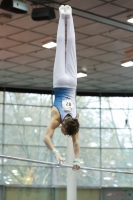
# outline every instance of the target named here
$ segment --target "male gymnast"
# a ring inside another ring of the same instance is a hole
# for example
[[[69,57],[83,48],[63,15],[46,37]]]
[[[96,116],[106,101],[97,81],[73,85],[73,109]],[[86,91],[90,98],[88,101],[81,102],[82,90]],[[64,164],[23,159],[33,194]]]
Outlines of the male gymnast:
[[[55,99],[52,109],[51,114],[51,120],[46,130],[46,135],[45,133],[44,141],[49,150],[51,150],[55,158],[61,163],[65,162],[64,158],[62,158],[58,150],[54,146],[51,140],[51,136],[52,137],[56,128],[61,124],[61,131],[65,136],[67,135],[72,137],[75,158],[73,161],[73,169],[77,171],[80,167],[80,162],[79,155],[80,153],[78,136],[79,126],[78,117],[79,117],[76,111],[76,101],[75,96],[76,98],[77,75],[77,61],[76,57],[75,34],[72,13],[72,8],[67,5],[60,5],[59,10],[60,15],[57,33],[57,44],[55,60],[54,67],[53,80],[53,84]],[[65,47],[65,23],[67,23],[67,38],[66,49]]]

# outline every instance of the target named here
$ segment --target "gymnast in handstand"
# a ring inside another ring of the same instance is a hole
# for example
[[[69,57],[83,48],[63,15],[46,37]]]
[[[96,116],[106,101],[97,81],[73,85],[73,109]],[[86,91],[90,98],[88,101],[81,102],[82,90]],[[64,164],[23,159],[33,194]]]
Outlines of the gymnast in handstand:
[[[73,161],[73,169],[77,171],[80,167],[80,163],[79,154],[80,154],[79,145],[78,135],[79,129],[79,124],[78,119],[79,117],[76,111],[76,97],[77,75],[77,61],[76,56],[75,37],[74,24],[73,26],[72,8],[67,5],[65,6],[63,5],[59,7],[59,11],[60,15],[57,33],[57,46],[55,60],[53,78],[53,85],[54,89],[55,99],[52,109],[51,116],[51,120],[46,130],[46,135],[45,133],[44,141],[49,150],[51,150],[53,154],[59,163],[66,162],[61,156],[58,150],[54,146],[51,140],[51,136],[52,137],[56,128],[61,124],[61,131],[65,136],[67,135],[72,137],[75,158]],[[65,48],[65,23],[67,23],[67,42]]]

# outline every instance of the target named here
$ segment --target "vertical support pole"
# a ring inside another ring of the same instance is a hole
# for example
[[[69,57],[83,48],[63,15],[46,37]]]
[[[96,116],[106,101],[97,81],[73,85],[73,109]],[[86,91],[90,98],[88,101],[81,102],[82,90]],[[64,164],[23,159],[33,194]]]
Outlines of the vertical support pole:
[[[69,168],[67,170],[67,200],[77,200],[77,191],[76,176],[76,172],[73,170]],[[68,136],[67,143],[67,163],[71,165],[73,162],[74,154],[73,149],[72,138],[69,138]]]
[[[4,150],[5,136],[5,90],[4,88],[3,95],[3,104],[2,119],[2,152],[0,153],[4,154]],[[4,159],[2,159],[2,161],[1,165],[2,163],[1,168],[1,181],[2,179],[1,186],[2,184],[1,191],[1,196],[2,198],[0,199],[5,200],[5,189],[3,175],[4,177]]]
[[[100,158],[100,168],[102,168],[102,134],[101,136],[102,130],[101,129],[102,129],[101,125],[102,127],[102,123],[101,119],[102,115],[101,110],[102,112],[101,107],[101,96],[102,98],[101,94],[101,92],[99,96],[100,109],[100,136],[99,134],[100,138],[100,156],[99,154]],[[102,180],[103,174],[104,173],[100,172],[100,187],[102,187],[102,182],[103,178]]]

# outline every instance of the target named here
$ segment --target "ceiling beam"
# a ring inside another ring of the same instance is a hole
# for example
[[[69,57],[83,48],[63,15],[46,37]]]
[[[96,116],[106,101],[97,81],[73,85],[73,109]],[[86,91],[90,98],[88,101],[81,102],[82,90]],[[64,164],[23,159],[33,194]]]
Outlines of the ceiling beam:
[[[129,25],[125,23],[120,22],[115,20],[106,18],[98,15],[87,12],[85,12],[73,9],[73,13],[79,16],[81,16],[87,19],[91,19],[91,20],[105,24],[116,27],[122,29],[133,32],[133,26]]]
[[[73,8],[73,14],[83,18],[89,19],[94,21],[98,22],[112,26],[122,29],[133,32],[133,26],[129,25],[125,23],[120,22],[112,19],[107,19],[109,18],[104,17],[94,14],[93,14],[89,12],[84,11]],[[59,8],[59,4],[55,3],[54,4],[54,8],[57,9]]]
[[[73,14],[83,18],[89,19],[94,21],[109,25],[115,27],[129,31],[133,32],[133,26],[129,25],[130,24],[120,22],[115,20],[100,16],[100,15],[93,14],[87,11],[80,10],[73,7]],[[44,5],[42,6],[48,5],[55,8],[57,10],[58,10],[60,5],[61,5],[60,3],[52,0],[46,0],[42,1],[36,0],[26,0],[33,3],[33,4]],[[47,4],[43,2],[46,1],[47,1]]]

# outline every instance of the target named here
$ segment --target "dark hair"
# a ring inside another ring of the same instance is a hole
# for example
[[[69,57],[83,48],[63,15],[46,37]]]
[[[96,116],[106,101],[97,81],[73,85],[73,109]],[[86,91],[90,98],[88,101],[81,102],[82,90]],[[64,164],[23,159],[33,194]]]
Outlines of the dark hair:
[[[64,121],[64,127],[68,135],[73,135],[77,133],[78,133],[79,129],[79,124],[78,119],[70,118],[66,118]]]

